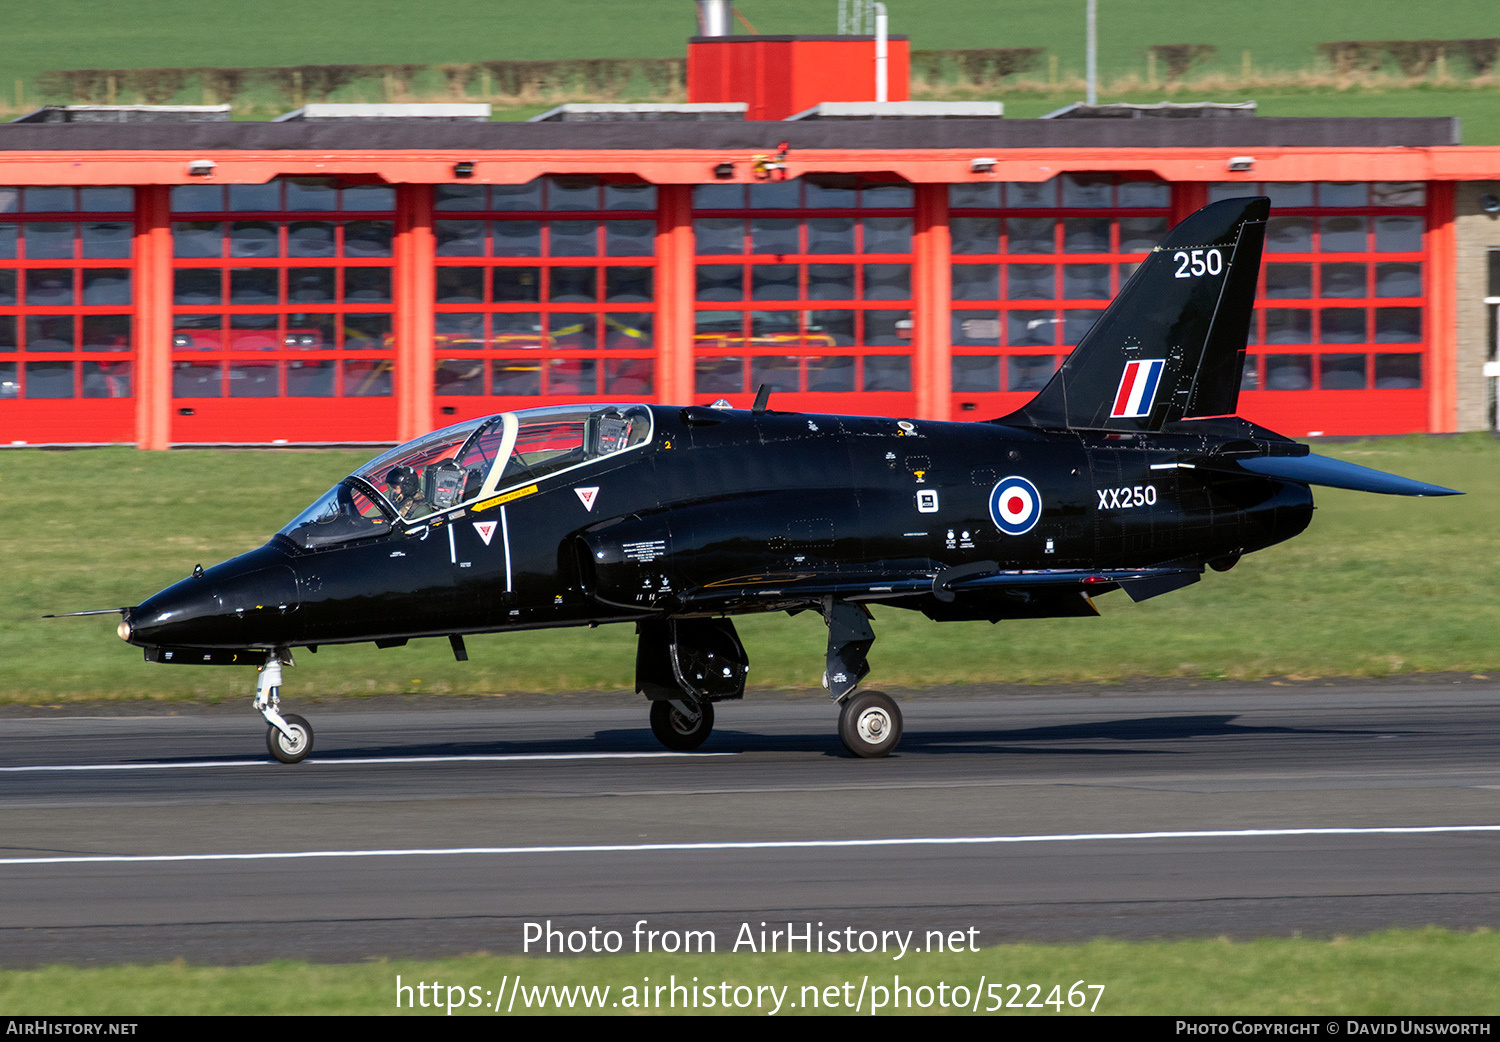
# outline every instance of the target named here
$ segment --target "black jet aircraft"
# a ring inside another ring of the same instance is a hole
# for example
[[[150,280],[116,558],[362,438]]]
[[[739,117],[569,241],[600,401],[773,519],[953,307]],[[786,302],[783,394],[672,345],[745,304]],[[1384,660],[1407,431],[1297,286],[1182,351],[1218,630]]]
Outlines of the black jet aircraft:
[[[824,682],[840,709],[839,738],[856,756],[885,756],[901,739],[902,714],[886,694],[861,688],[872,643],[870,604],[912,609],[939,621],[1094,616],[1094,597],[1120,588],[1137,601],[1179,589],[1304,530],[1312,516],[1311,484],[1416,496],[1454,494],[1451,490],[1310,454],[1307,448],[1235,415],[1269,203],[1262,197],[1212,203],[1169,231],[1037,397],[1013,414],[991,421],[957,423],[768,410],[764,387],[752,408],[598,404],[516,411],[447,427],[390,450],[343,479],[260,548],[193,575],[122,612],[119,634],[156,663],[259,665],[255,706],[267,720],[270,752],[293,763],[311,751],[314,731],[304,718],[278,710],[282,673],[294,648],[361,642],[388,649],[418,638],[446,637],[462,661],[468,634],[615,623],[634,623],[638,636],[635,687],[651,701],[651,729],[669,749],[692,750],[711,733],[715,702],[743,697],[749,660],[731,618],[756,611],[817,612],[828,626]]]

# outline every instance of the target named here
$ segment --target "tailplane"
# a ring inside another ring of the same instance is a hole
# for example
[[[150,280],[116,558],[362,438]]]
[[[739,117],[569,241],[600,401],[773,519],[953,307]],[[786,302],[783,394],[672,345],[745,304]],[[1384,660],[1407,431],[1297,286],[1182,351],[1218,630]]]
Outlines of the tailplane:
[[[1236,408],[1269,207],[1266,197],[1223,200],[1197,211],[1168,232],[1061,366],[1050,382],[1026,406],[998,422],[1016,425],[1151,432],[1184,417],[1234,414]]]

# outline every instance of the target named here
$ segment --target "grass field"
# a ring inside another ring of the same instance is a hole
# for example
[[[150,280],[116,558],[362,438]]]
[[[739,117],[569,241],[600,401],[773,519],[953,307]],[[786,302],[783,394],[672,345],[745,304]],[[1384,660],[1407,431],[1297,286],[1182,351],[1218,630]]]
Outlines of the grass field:
[[[1500,495],[1500,442],[1484,434],[1345,443],[1323,447],[1329,455],[1463,489],[1468,496],[1430,500],[1317,490],[1318,512],[1308,532],[1183,591],[1134,605],[1118,592],[1099,599],[1103,618],[938,624],[912,612],[877,608],[872,685],[914,688],[992,682],[1105,684],[1135,677],[1223,678],[1369,676],[1416,672],[1500,670],[1500,529],[1491,527]],[[149,665],[114,635],[113,617],[42,620],[42,614],[133,604],[191,571],[255,547],[368,455],[364,452],[184,450],[153,454],[120,448],[68,451],[12,450],[0,454],[0,506],[12,520],[0,540],[7,571],[0,593],[0,701],[46,704],[78,699],[248,699],[253,683],[251,670]],[[633,679],[634,639],[629,626],[470,637],[468,663],[455,663],[445,641],[429,640],[383,651],[364,644],[299,653],[284,692],[293,705],[328,694],[628,691]],[[816,691],[826,636],[819,619],[806,615],[748,617],[738,624],[751,657],[751,688]]]
[[[732,996],[735,988],[769,986],[782,993],[781,1016],[852,1011],[827,1006],[829,995],[852,1006],[864,983],[863,1014],[882,993],[889,1009],[897,981],[910,989],[906,1002],[927,1007],[899,1011],[930,1015],[968,1013],[936,998],[963,987],[965,1000],[1000,1015],[1493,1015],[1500,1008],[1500,986],[1492,969],[1500,959],[1500,935],[1428,929],[1313,941],[1281,938],[1240,943],[1214,939],[1136,944],[1101,940],[1079,945],[1007,945],[974,953],[910,954],[894,962],[889,956],[720,953],[700,956],[625,955],[601,958],[528,958],[481,955],[438,961],[381,961],[349,966],[318,966],[300,962],[228,969],[175,965],[0,972],[0,1009],[10,1016],[51,1015],[253,1014],[369,1015],[395,1013],[397,976],[412,989],[413,1001],[429,1002],[430,989],[416,999],[416,985],[440,983],[443,1001],[491,1003],[520,976],[520,996],[510,1013],[533,1012],[531,988],[609,986],[609,993],[593,992],[605,1007],[594,1012],[630,1013],[632,988],[638,999],[647,978],[655,985],[697,983],[701,992]],[[446,1009],[404,1008],[398,1012],[418,1015],[446,1015]],[[1033,1007],[993,1009],[994,1002],[1039,1002]],[[491,1009],[455,1008],[453,1012],[495,1016]],[[1066,997],[1075,984],[1082,985],[1072,1008]],[[694,1014],[725,1011],[718,1005],[707,1009],[701,1001]],[[771,992],[758,1013],[771,1013]],[[572,1013],[589,1011],[575,998]],[[756,1013],[754,1006],[728,1012]]]

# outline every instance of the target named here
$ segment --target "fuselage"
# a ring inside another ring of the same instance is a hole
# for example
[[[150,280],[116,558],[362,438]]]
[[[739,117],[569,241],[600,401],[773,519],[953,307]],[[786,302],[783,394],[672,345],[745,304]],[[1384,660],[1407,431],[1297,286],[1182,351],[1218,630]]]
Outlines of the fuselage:
[[[821,579],[913,579],[981,561],[1011,570],[1108,569],[1201,565],[1270,546],[1303,531],[1311,517],[1312,499],[1306,485],[1183,466],[1225,440],[1211,430],[1184,429],[1144,435],[873,418],[652,406],[650,438],[638,446],[535,478],[501,483],[414,521],[395,514],[360,538],[308,547],[279,534],[263,547],[183,580],[128,612],[129,640],[148,647],[271,648],[617,622],[680,613],[690,591]],[[718,611],[765,610],[766,604],[724,602]]]

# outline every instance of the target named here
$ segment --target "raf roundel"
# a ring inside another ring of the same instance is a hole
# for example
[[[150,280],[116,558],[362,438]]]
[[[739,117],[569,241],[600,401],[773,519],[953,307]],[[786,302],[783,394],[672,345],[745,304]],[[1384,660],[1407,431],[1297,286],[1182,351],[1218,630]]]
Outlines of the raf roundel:
[[[989,498],[989,511],[994,524],[1005,534],[1015,536],[1021,535],[1031,530],[1039,519],[1042,509],[1041,497],[1035,485],[1025,478],[1018,476],[1002,478],[994,487]]]

